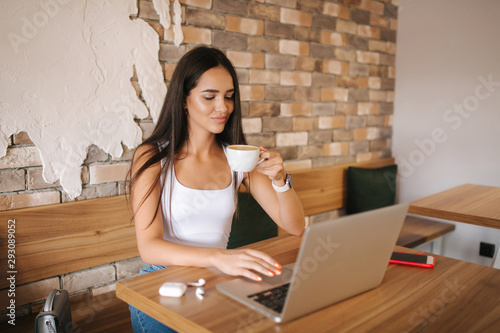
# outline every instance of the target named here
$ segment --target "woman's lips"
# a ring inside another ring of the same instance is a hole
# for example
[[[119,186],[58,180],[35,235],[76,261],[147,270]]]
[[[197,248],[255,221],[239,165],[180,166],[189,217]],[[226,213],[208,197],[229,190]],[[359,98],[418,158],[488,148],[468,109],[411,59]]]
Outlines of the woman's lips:
[[[220,123],[221,124],[226,122],[226,117],[212,117],[212,119],[218,123]]]

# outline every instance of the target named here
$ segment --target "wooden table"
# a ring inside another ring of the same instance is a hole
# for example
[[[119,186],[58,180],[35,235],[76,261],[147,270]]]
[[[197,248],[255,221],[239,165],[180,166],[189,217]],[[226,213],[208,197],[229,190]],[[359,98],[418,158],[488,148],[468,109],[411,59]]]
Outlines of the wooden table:
[[[500,332],[500,274],[496,269],[436,255],[436,266],[430,269],[389,264],[382,284],[377,288],[286,324],[278,324],[218,292],[215,288],[217,284],[233,278],[225,275],[212,268],[174,267],[121,281],[116,286],[117,297],[181,332],[361,332],[373,331],[390,332]],[[250,246],[266,252],[283,264],[295,262],[301,238],[296,236],[283,235]],[[158,290],[165,281],[178,282],[197,281],[201,277],[207,281],[204,300],[195,297],[195,288],[188,288],[186,294],[180,298],[159,297]],[[396,247],[397,251],[419,252],[405,248]],[[339,288],[343,286],[329,286],[324,289]]]
[[[500,187],[496,187],[470,184],[465,184],[412,202],[410,202],[409,213],[444,219],[500,229]]]
[[[466,184],[411,202],[408,213],[472,224],[485,227],[500,229],[500,187],[496,187],[471,184]],[[500,268],[500,262],[499,249],[493,261],[492,267]]]

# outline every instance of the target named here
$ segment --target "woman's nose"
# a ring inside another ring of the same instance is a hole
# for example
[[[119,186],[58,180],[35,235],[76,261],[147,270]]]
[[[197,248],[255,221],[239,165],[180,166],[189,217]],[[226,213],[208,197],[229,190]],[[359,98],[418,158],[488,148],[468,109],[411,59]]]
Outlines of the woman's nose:
[[[228,108],[227,107],[225,98],[218,98],[217,101],[216,107],[216,111],[223,113],[227,111]]]

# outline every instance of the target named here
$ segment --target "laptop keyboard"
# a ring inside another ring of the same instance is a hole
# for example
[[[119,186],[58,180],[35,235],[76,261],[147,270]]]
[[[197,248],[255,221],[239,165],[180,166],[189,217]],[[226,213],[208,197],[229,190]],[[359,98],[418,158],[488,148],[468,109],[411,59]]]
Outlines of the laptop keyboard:
[[[289,287],[289,283],[267,290],[254,294],[246,296],[278,313],[281,313],[283,309],[285,299],[288,292]]]

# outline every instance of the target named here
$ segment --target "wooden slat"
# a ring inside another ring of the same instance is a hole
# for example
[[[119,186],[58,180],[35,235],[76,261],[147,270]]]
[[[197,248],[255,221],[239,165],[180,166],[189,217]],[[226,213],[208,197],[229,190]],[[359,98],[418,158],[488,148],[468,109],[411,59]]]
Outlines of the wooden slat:
[[[417,216],[407,215],[400,234],[397,241],[397,245],[412,248],[430,241],[454,230],[455,230],[455,225],[450,223],[436,221],[425,218],[422,218]]]
[[[131,213],[124,195],[60,204],[35,207],[0,212],[1,229],[0,234],[1,267],[6,267],[7,241],[7,220],[15,220],[16,251],[15,256],[16,284],[21,284],[104,264],[138,256],[134,227]],[[6,270],[1,271],[0,288],[7,288]]]
[[[311,215],[345,207],[346,200],[347,184],[346,173],[349,166],[372,168],[387,166],[395,164],[394,158],[386,158],[378,160],[331,166],[326,167],[302,170],[291,172],[293,177],[293,185],[304,207],[305,215]]]

